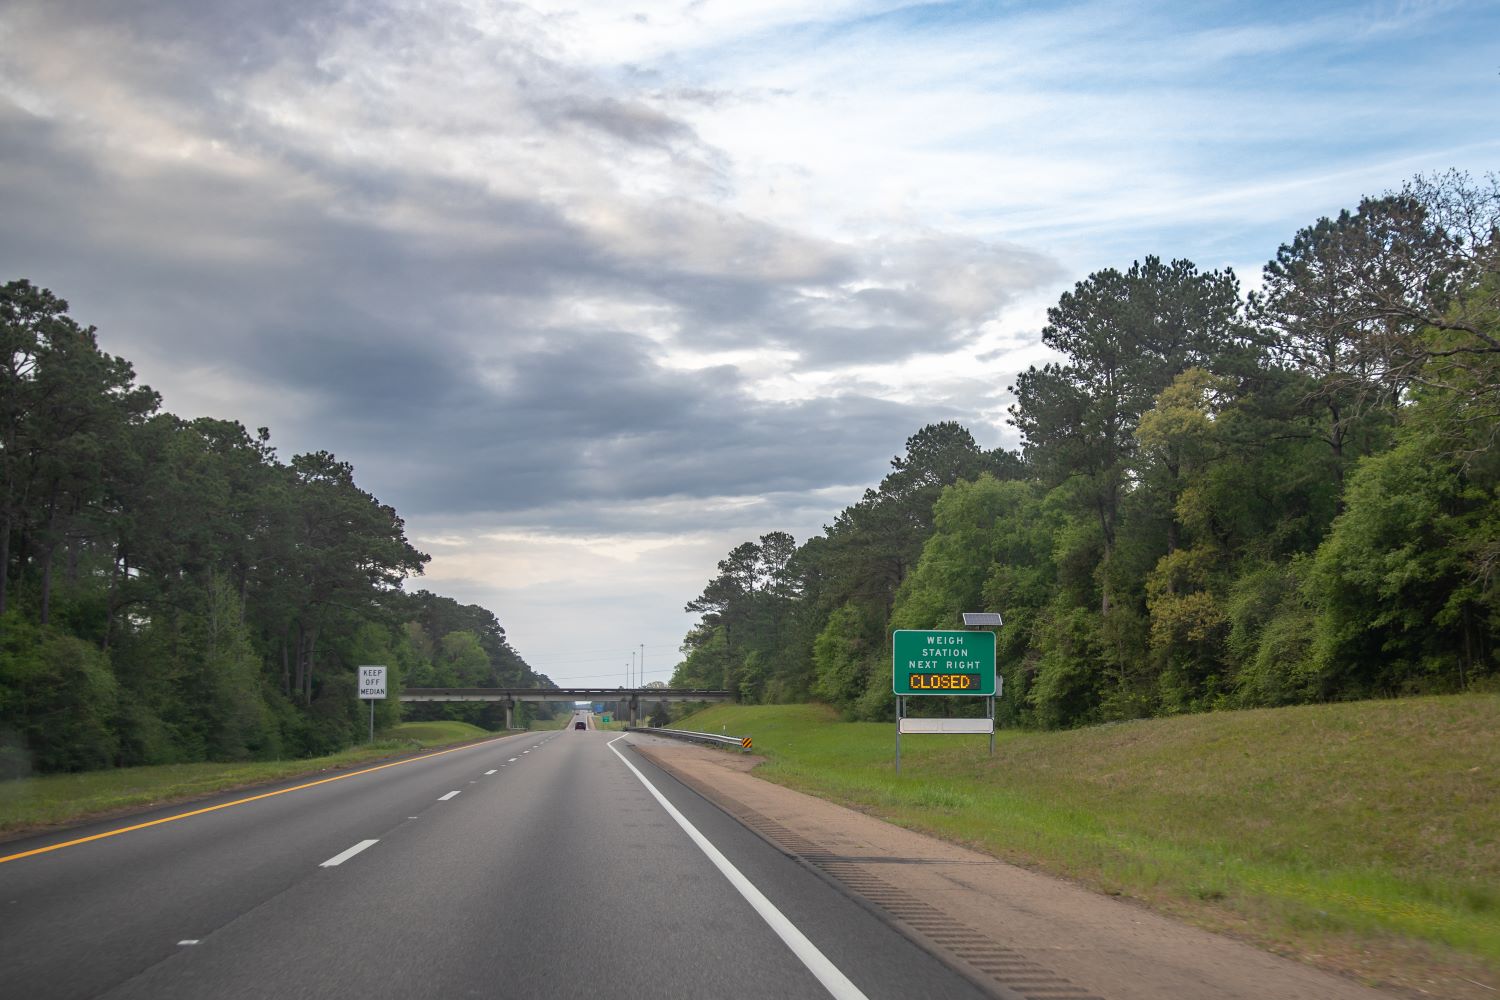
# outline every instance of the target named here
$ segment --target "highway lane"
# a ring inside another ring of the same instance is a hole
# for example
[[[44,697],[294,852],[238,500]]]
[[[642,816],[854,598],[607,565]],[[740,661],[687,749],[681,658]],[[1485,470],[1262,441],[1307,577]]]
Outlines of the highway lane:
[[[622,996],[818,997],[830,994],[614,752],[617,748],[858,990],[871,997],[984,995],[806,868],[783,855],[628,749],[615,733],[571,730],[517,737],[0,865],[0,960],[7,995],[34,997],[179,997],[586,996],[606,992]],[[37,845],[10,843],[0,855]]]
[[[110,838],[0,864],[0,967],[22,996],[92,996],[173,953],[183,941],[225,923],[262,900],[305,878],[310,858],[314,866],[352,845],[345,830],[374,830],[373,838],[427,814],[447,790],[462,790],[489,768],[503,774],[506,760],[555,735],[527,733],[400,764]],[[239,793],[40,838],[6,843],[0,857],[247,797]],[[306,779],[271,788],[305,785]]]

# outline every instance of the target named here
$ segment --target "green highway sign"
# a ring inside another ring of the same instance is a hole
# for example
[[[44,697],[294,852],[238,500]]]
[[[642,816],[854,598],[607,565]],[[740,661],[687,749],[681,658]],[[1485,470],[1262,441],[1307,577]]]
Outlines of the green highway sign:
[[[893,632],[893,692],[898,695],[941,695],[994,696],[996,691],[996,638],[993,632],[936,629],[932,630],[897,630]]]

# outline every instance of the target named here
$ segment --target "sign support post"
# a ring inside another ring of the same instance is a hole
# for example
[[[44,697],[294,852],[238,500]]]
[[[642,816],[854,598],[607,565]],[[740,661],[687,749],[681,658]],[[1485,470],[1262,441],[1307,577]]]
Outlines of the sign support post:
[[[895,772],[899,775],[901,768],[901,728],[900,721],[904,716],[904,698],[898,694],[896,697],[896,705],[898,720],[898,726],[896,736]]]

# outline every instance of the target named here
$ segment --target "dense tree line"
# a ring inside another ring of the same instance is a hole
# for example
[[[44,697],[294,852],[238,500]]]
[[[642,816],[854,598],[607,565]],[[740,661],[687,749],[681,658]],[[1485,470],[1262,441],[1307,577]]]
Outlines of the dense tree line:
[[[160,410],[158,395],[136,382],[129,362],[100,351],[95,330],[75,323],[63,299],[22,279],[0,287],[0,698],[0,774],[152,763],[312,755],[345,747],[364,730],[353,670],[360,663],[387,663],[392,695],[405,684],[545,684],[509,645],[493,613],[423,591],[407,595],[400,586],[429,560],[409,543],[397,512],[357,486],[351,465],[321,451],[280,461],[264,427],[253,435],[236,422],[206,418],[187,421]],[[395,722],[400,705],[393,698],[376,704],[381,722]],[[477,722],[492,721],[474,708],[456,710]]]
[[[757,700],[821,698],[862,719],[890,717],[890,630],[956,625],[962,610],[1002,611],[998,648],[1007,691],[1001,712],[1014,724],[1060,726],[1186,711],[1493,687],[1500,672],[1500,299],[1500,182],[1450,174],[1423,179],[1303,229],[1266,265],[1261,289],[1243,296],[1235,274],[1153,257],[1088,276],[1051,307],[1042,337],[1061,359],[1017,374],[1010,416],[1022,439],[1021,453],[983,452],[957,423],[928,426],[912,437],[884,481],[802,546],[778,531],[733,549],[690,610],[700,615],[673,684],[732,687]]]

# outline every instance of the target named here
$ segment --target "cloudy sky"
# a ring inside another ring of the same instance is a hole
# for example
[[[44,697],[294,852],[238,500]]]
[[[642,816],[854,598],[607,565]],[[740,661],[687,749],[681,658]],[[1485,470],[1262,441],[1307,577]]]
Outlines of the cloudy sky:
[[[318,0],[11,0],[0,6],[0,281],[24,276],[61,294],[176,412],[270,426],[283,455],[323,447],[354,463],[361,484],[405,514],[413,541],[434,557],[422,586],[494,609],[526,659],[558,681],[617,683],[642,642],[648,679],[666,679],[689,619],[682,611],[732,544],[778,528],[806,538],[879,478],[908,435],[931,420],[960,419],[986,447],[1016,442],[1003,417],[1015,371],[1046,357],[1038,342],[1046,305],[1087,273],[1151,253],[1236,269],[1247,282],[1296,229],[1424,171],[1500,168],[1500,8],[1492,2],[888,3],[859,0],[695,0],[689,3]]]

